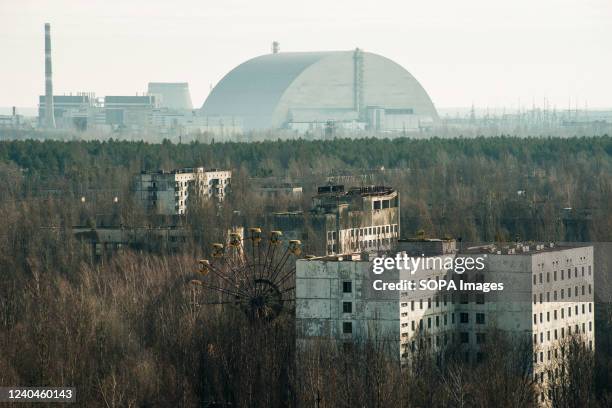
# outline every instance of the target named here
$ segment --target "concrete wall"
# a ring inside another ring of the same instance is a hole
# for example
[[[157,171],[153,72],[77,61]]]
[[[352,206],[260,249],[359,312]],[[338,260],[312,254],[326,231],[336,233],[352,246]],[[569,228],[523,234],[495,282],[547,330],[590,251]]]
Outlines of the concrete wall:
[[[371,263],[367,261],[345,261],[317,259],[315,260],[297,260],[296,279],[296,326],[298,343],[304,345],[310,340],[321,338],[336,340],[340,342],[385,341],[391,346],[393,355],[398,357],[399,349],[399,292],[375,291],[372,287],[372,280],[380,277],[371,274]],[[351,323],[353,333],[343,333],[343,323]],[[388,281],[397,281],[398,275],[391,272],[384,279]],[[350,302],[352,311],[348,313],[343,312],[343,302]],[[345,293],[342,288],[345,282],[351,282],[351,293]]]

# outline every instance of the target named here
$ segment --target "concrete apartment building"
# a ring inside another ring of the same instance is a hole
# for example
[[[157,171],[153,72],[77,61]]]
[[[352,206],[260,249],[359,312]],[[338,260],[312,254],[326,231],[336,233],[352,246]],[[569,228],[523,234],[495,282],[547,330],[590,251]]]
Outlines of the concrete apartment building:
[[[140,250],[157,251],[176,251],[186,244],[188,236],[187,232],[184,228],[178,227],[127,227],[123,226],[115,227],[93,227],[77,226],[71,229],[76,239],[91,246],[91,253],[93,258],[100,259],[106,256],[111,256],[128,248]]]
[[[397,293],[373,290],[372,280],[379,277],[371,274],[371,265],[367,255],[356,254],[344,256],[329,256],[312,259],[298,260],[296,270],[296,326],[298,346],[306,346],[314,344],[319,339],[335,339],[344,344],[350,344],[361,341],[372,340],[384,341],[392,355],[399,355],[399,306]],[[397,281],[397,274],[392,272],[380,278],[390,282]]]
[[[530,341],[532,345],[534,377],[543,390],[554,372],[555,361],[562,356],[562,341],[578,333],[588,348],[594,348],[594,329],[593,246],[569,246],[512,244],[501,247],[489,245],[457,250],[454,240],[398,240],[398,250],[410,256],[423,258],[423,265],[412,274],[406,270],[386,271],[380,275],[373,274],[371,261],[344,256],[328,257],[297,261],[296,290],[298,336],[301,340],[321,336],[342,341],[372,339],[368,331],[363,328],[377,326],[376,316],[380,316],[387,334],[399,334],[397,347],[401,361],[407,362],[418,349],[434,352],[450,344],[457,345],[467,361],[477,361],[490,329],[495,328]],[[485,292],[474,290],[463,291],[431,290],[405,291],[372,291],[372,280],[389,279],[419,282],[423,280],[455,280],[459,289],[459,281],[475,283],[504,283],[504,290]],[[457,265],[469,258],[482,260],[484,268],[459,274],[441,265],[450,259]],[[348,280],[359,289],[347,294],[341,290]],[[355,305],[348,314],[342,307],[347,300]],[[351,333],[342,329],[349,323],[355,328]],[[539,397],[540,403],[546,403],[547,397],[543,392]],[[397,309],[390,306],[394,301],[400,305]],[[381,298],[386,306],[381,308]]]
[[[324,242],[324,247],[317,251],[317,255],[329,255],[368,251],[371,252],[389,250],[399,236],[400,230],[400,212],[399,193],[391,187],[381,186],[354,187],[346,191],[343,185],[329,185],[318,188],[317,194],[313,197],[311,209],[307,217],[302,212],[275,213],[272,222],[276,228],[286,232],[288,237],[312,243]],[[309,232],[315,236],[308,236]]]
[[[141,202],[148,212],[164,215],[184,215],[187,208],[190,195],[194,195],[203,198],[215,198],[222,201],[228,191],[231,179],[231,170],[207,169],[201,166],[196,168],[185,168],[168,171],[161,170],[156,172],[143,172],[136,177],[135,184],[135,196]]]

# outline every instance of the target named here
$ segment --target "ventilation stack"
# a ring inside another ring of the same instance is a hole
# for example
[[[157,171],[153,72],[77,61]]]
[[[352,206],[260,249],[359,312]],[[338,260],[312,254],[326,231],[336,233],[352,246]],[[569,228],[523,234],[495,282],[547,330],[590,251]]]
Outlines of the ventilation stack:
[[[50,128],[55,128],[54,106],[53,101],[52,67],[51,52],[51,47],[50,24],[46,22],[45,27],[45,127]]]

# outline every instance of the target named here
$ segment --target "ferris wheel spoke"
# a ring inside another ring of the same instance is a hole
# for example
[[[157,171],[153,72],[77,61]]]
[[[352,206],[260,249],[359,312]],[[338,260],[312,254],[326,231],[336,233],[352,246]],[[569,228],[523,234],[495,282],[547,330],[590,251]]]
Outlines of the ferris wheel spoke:
[[[229,277],[233,275],[225,275],[221,272],[216,270],[217,269],[213,267],[209,267],[209,268],[215,275],[216,276],[220,278],[227,283],[232,287],[238,292],[246,296],[247,294],[243,292],[239,289],[238,288],[239,283],[234,279]]]
[[[289,258],[290,257],[290,253],[289,248],[286,248],[286,249],[278,264],[278,265],[275,266],[274,270],[270,279],[271,281],[275,281],[275,280],[278,275],[282,270],[283,269],[285,264]]]
[[[284,281],[293,275],[294,277],[295,275],[295,268],[291,268],[277,283],[277,285],[280,287]]]
[[[220,244],[215,244],[214,248],[218,252],[213,252],[214,263],[209,269],[211,280],[207,282],[200,280],[193,282],[201,286],[208,293],[207,297],[197,297],[203,301],[201,305],[234,305],[244,312],[251,319],[266,321],[274,319],[286,308],[290,310],[294,300],[295,289],[294,284],[287,283],[290,278],[295,275],[294,259],[300,255],[299,241],[289,241],[289,245],[279,238],[283,235],[280,231],[271,231],[269,239],[262,239],[262,233],[260,228],[250,228],[250,236],[244,239],[234,234],[225,248]],[[268,245],[264,249],[261,245]]]

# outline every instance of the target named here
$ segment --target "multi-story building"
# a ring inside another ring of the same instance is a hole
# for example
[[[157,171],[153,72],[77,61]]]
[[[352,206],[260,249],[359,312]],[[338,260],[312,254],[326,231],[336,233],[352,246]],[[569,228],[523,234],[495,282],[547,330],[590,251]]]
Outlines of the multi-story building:
[[[400,216],[399,193],[391,187],[381,186],[353,187],[346,192],[343,185],[331,185],[318,188],[318,193],[313,197],[311,210],[307,216],[300,213],[275,213],[272,222],[276,228],[287,232],[289,236],[307,241],[318,255],[328,255],[367,251],[371,252],[389,250],[400,233]],[[314,243],[324,242],[324,247],[318,249]],[[307,236],[311,232],[314,236]]]
[[[373,290],[372,279],[380,279],[371,274],[371,264],[366,253],[343,256],[327,256],[318,258],[298,260],[296,270],[296,330],[298,345],[305,346],[314,343],[319,339],[336,339],[342,346],[365,341],[380,341],[385,342],[391,354],[398,356],[399,350],[399,306],[397,293]],[[397,281],[397,274],[391,273],[380,278],[390,282]]]
[[[419,266],[410,270],[389,270],[380,275],[373,275],[373,262],[361,260],[357,263],[348,256],[298,261],[296,283],[298,338],[322,336],[345,341],[351,338],[369,338],[361,327],[374,325],[375,316],[380,316],[388,333],[399,333],[399,357],[406,363],[416,351],[436,352],[451,344],[458,346],[467,361],[477,361],[491,329],[500,330],[532,343],[533,375],[543,391],[554,372],[555,364],[563,354],[563,342],[573,335],[579,335],[587,348],[594,349],[594,293],[593,246],[517,245],[489,245],[457,250],[454,240],[415,239],[398,241],[399,254],[421,259]],[[417,289],[422,281],[433,283],[432,289],[371,291],[374,279],[390,279],[402,282],[412,281]],[[343,282],[352,281],[360,289],[349,294],[341,291]],[[350,313],[341,313],[343,302],[350,300],[357,305]],[[350,333],[340,330],[350,322],[359,322],[360,326]],[[456,290],[438,286],[441,281],[456,283]],[[483,290],[487,284],[492,288],[493,284],[503,285],[503,290]],[[481,267],[460,271],[458,265],[481,265]],[[546,404],[547,395],[543,392],[537,399]],[[387,302],[384,309],[377,303],[381,299]],[[392,302],[399,302],[397,310],[390,306]]]
[[[143,172],[136,177],[135,186],[136,197],[144,206],[148,212],[164,215],[183,215],[187,209],[189,196],[192,195],[203,198],[215,198],[222,201],[228,191],[231,178],[231,170],[207,169],[200,167],[196,168],[185,168],[168,171],[161,170],[156,172]]]

